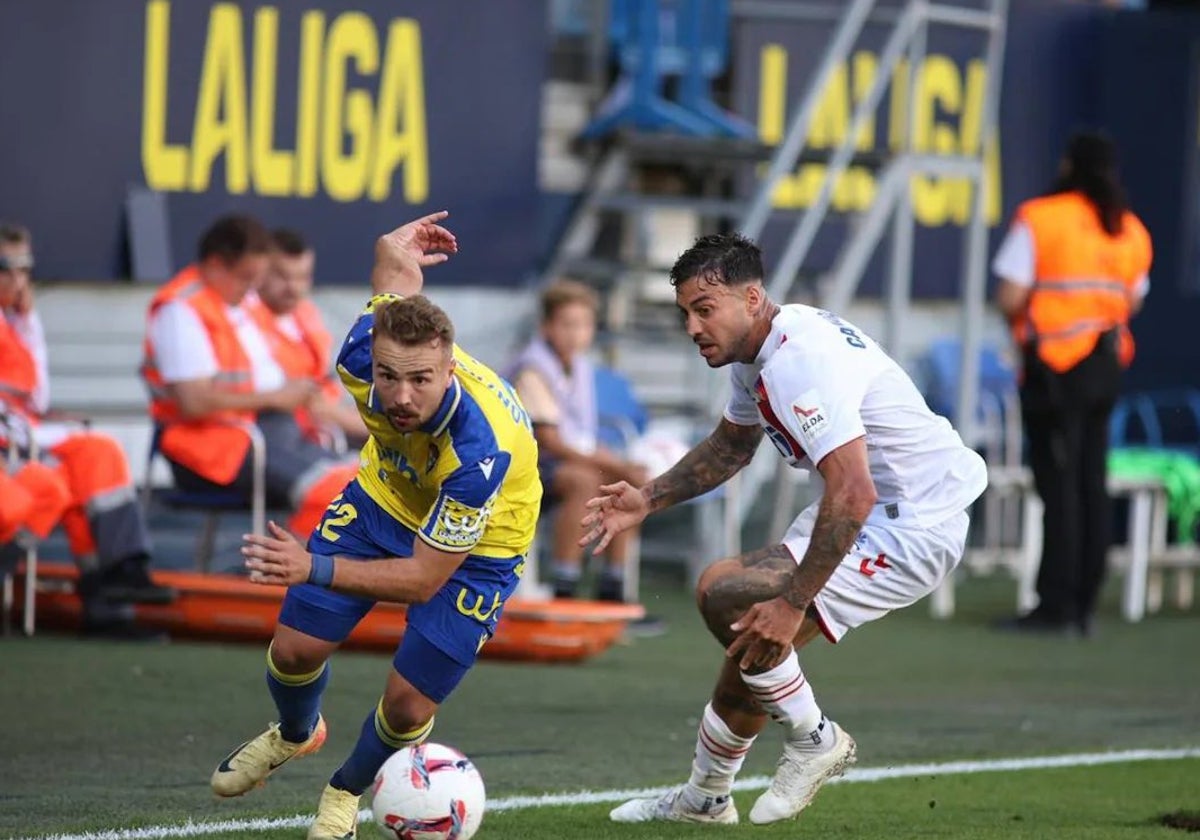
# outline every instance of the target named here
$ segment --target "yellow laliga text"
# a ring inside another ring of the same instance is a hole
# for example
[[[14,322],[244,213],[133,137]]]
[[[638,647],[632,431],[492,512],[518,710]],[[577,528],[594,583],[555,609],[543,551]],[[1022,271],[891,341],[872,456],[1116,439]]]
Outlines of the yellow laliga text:
[[[982,142],[982,113],[987,71],[981,60],[971,60],[963,69],[946,55],[929,54],[917,69],[912,144],[914,152],[969,156],[978,154],[982,143],[985,165],[985,219],[995,225],[1001,217],[999,137]],[[877,55],[863,50],[834,68],[811,120],[806,147],[829,150],[841,144],[848,134],[855,106],[868,95],[878,72]],[[759,56],[758,131],[762,142],[777,146],[782,140],[789,120],[788,103],[796,99],[796,91],[788,92],[788,52],[779,44],[764,45]],[[910,188],[915,219],[924,226],[963,225],[969,218],[972,199],[971,183],[965,178],[914,175]],[[854,141],[857,151],[874,151],[881,143],[876,122],[886,114],[886,147],[897,153],[907,145],[911,70],[903,60],[890,80],[890,99],[873,114]],[[783,178],[774,190],[773,205],[785,209],[803,209],[814,202],[826,177],[826,164],[805,163]],[[876,188],[875,174],[863,166],[851,166],[838,177],[832,193],[832,208],[839,212],[862,212],[873,202]]]
[[[312,197],[319,189],[338,202],[389,200],[397,186],[406,204],[422,204],[429,195],[428,147],[421,34],[416,20],[395,17],[383,29],[361,11],[344,11],[327,21],[324,12],[310,9],[299,17],[299,43],[280,49],[280,8],[292,15],[291,7],[259,6],[251,12],[232,2],[215,2],[208,13],[202,58],[196,67],[171,63],[171,0],[148,0],[145,13],[141,158],[146,184],[154,190],[204,192],[213,187],[214,169],[222,165],[226,193],[281,197]],[[281,78],[294,77],[295,126],[279,125]],[[190,136],[167,137],[170,114],[190,116]],[[280,53],[298,56],[282,63]]]

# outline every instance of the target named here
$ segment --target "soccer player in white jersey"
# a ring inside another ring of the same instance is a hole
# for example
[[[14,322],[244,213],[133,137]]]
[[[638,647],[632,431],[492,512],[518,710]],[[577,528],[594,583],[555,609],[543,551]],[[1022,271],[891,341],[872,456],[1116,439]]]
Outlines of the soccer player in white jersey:
[[[779,543],[708,566],[698,584],[698,604],[709,630],[727,650],[712,698],[701,718],[690,780],[659,798],[631,800],[611,812],[616,822],[666,821],[733,824],[739,819],[731,794],[735,774],[769,717],[786,727],[785,744],[772,784],[750,811],[751,823],[770,823],[798,816],[826,781],[841,774],[855,761],[855,740],[823,713],[796,653],[820,634],[836,643],[847,631],[919,600],[938,586],[962,558],[968,527],[967,509],[986,487],[986,465],[945,420],[931,411],[906,373],[858,328],[829,312],[802,305],[779,306],[765,295],[760,249],[742,236],[720,235],[700,238],[675,264],[670,275],[687,332],[711,368],[731,366],[732,395],[715,430],[669,471],[639,489],[624,482],[603,486],[584,520],[584,544],[595,541],[600,551],[615,534],[641,523],[646,516],[716,488],[749,463],[765,432],[790,466],[817,471],[824,485],[819,500],[800,514]]]

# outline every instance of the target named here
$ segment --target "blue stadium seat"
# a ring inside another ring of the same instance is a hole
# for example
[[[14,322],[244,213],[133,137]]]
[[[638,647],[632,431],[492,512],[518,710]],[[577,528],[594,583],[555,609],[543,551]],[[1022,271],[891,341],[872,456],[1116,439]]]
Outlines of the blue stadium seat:
[[[990,457],[1015,463],[1019,461],[1021,452],[1007,452],[1014,440],[1019,440],[1020,421],[1016,371],[1003,357],[997,348],[984,345],[979,351],[979,395],[976,420],[982,424],[987,438],[986,447],[997,451],[987,453]],[[957,409],[959,382],[961,375],[961,342],[956,338],[934,340],[921,364],[925,398],[932,410],[954,422]]]
[[[593,121],[581,133],[586,140],[604,136],[623,126],[649,131],[666,130],[697,137],[728,136],[752,139],[757,135],[752,125],[716,105],[711,96],[711,81],[726,71],[729,55],[729,0],[615,0],[611,5],[609,33],[621,74]],[[666,77],[680,77],[678,102],[669,101],[662,92]]]
[[[1144,446],[1182,452],[1200,456],[1200,388],[1181,388],[1146,391],[1130,394],[1121,398],[1114,409],[1110,424],[1110,447]]]
[[[625,452],[636,438],[645,432],[649,418],[645,408],[638,399],[629,380],[617,371],[602,365],[595,368],[595,396],[599,417],[598,439],[602,445],[617,452]]]

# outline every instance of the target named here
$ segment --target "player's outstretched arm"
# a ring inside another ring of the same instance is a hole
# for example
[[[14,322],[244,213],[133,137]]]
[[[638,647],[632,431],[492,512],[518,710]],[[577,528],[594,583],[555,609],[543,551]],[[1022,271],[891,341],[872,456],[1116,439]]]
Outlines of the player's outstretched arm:
[[[412,558],[348,559],[325,555],[313,555],[288,531],[270,521],[267,535],[244,535],[242,552],[251,582],[267,585],[289,586],[307,582],[337,591],[389,602],[410,604],[427,602],[442,587],[467,556],[467,552],[446,552],[432,547],[420,539],[415,540]]]
[[[588,512],[581,522],[585,532],[578,544],[585,545],[595,542],[594,551],[603,551],[614,536],[641,523],[649,514],[700,495],[720,485],[750,462],[763,436],[761,427],[734,424],[723,418],[711,434],[690,451],[670,470],[639,489],[624,481],[600,487],[600,495],[587,502]]]
[[[407,223],[378,238],[375,245],[374,262],[371,278],[373,294],[391,293],[406,296],[419,294],[423,287],[423,269],[446,261],[451,254],[457,253],[457,243],[453,234],[438,223],[449,215],[448,211],[439,211]]]
[[[742,426],[722,418],[714,430],[666,472],[643,487],[642,492],[647,498],[650,512],[655,512],[698,496],[718,487],[747,465],[752,459],[763,437],[761,426]]]

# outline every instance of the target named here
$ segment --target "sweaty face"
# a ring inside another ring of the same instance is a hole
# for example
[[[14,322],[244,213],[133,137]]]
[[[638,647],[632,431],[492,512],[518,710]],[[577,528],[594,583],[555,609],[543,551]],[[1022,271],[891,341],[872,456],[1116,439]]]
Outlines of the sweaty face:
[[[372,342],[373,376],[376,395],[392,427],[401,432],[415,431],[434,416],[451,384],[454,363],[451,348],[438,342],[415,345],[405,345],[388,338],[376,335]]]
[[[314,252],[306,251],[299,255],[292,255],[281,252],[273,253],[270,259],[270,266],[258,289],[258,294],[266,306],[275,313],[282,315],[293,311],[302,300],[307,297],[313,284],[313,274],[315,262]]]
[[[0,244],[0,308],[12,306],[23,291],[27,288],[31,281],[31,271],[33,264],[32,248],[28,242],[16,243],[5,242]]]
[[[205,279],[218,293],[224,301],[232,306],[239,304],[250,290],[258,288],[267,274],[270,264],[270,257],[266,254],[246,254],[230,264],[218,256],[208,257],[200,266]]]
[[[761,287],[756,284],[730,286],[701,277],[693,277],[676,286],[676,302],[681,312],[687,334],[696,344],[702,356],[710,367],[716,368],[738,361],[753,361],[750,337],[755,307],[761,303]]]
[[[557,308],[551,317],[543,323],[542,328],[546,341],[561,359],[569,360],[591,348],[596,330],[596,317],[591,307],[584,303],[568,303]]]

